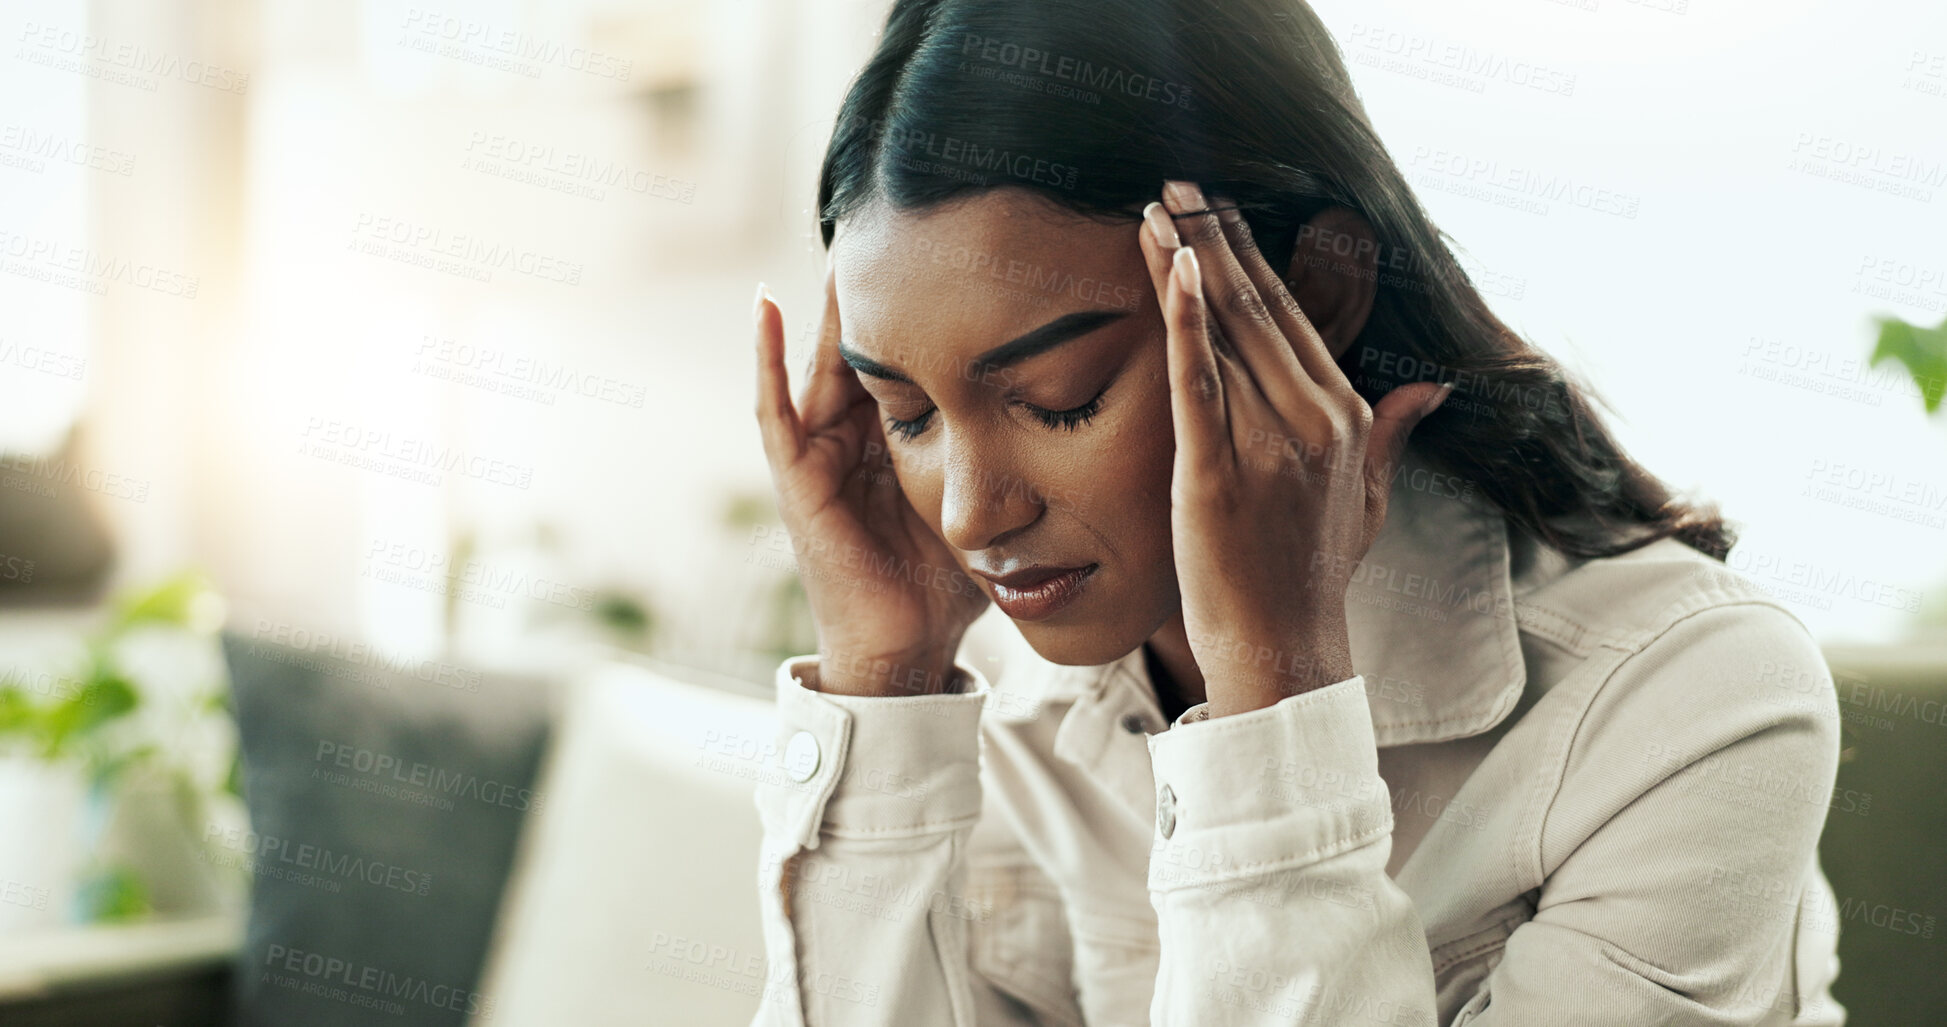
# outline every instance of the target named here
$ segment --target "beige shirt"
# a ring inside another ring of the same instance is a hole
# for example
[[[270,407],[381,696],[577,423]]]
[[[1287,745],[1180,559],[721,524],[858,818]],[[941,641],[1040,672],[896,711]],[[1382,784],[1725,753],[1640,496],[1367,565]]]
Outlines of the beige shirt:
[[[756,794],[766,840],[758,875],[771,982],[754,1025],[1449,1025],[1842,1024],[1832,995],[1838,915],[1815,850],[1826,816],[1862,815],[1870,798],[1835,788],[1840,712],[1821,653],[1797,618],[1736,573],[1672,540],[1606,560],[1571,562],[1512,532],[1467,484],[1410,458],[1394,482],[1389,519],[1347,597],[1356,677],[1250,713],[1209,720],[1199,705],[1165,726],[1139,649],[1104,667],[1063,667],[1041,659],[997,609],[982,615],[958,652],[963,693],[870,699],[817,693],[815,658],[788,659],[777,671],[779,764]]]

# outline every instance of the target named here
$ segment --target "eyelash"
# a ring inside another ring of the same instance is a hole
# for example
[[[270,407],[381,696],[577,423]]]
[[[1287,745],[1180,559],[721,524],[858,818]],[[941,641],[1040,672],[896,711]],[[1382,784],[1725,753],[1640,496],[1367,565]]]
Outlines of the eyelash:
[[[1080,426],[1089,423],[1099,410],[1107,390],[1106,386],[1091,399],[1080,407],[1059,411],[1048,411],[1028,404],[1030,410],[1038,420],[1051,429],[1073,431]],[[937,406],[916,419],[904,420],[887,417],[886,424],[888,431],[903,440],[909,441],[924,432],[926,425],[937,410]]]

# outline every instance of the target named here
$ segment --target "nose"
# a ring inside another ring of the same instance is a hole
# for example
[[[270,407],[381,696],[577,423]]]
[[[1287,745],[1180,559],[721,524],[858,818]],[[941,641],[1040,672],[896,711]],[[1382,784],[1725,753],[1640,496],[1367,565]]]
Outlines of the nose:
[[[1002,542],[1038,519],[1044,507],[1039,489],[1030,486],[993,451],[974,444],[949,445],[941,459],[941,537],[956,549],[969,552],[983,550]]]

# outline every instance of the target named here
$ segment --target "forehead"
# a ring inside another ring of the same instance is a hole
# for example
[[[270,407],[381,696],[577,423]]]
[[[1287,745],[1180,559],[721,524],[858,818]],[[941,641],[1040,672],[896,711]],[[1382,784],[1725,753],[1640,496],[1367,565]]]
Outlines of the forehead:
[[[840,223],[833,244],[841,313],[848,345],[869,350],[896,325],[910,326],[922,316],[936,341],[984,348],[1070,311],[1137,307],[1151,294],[1148,273],[1138,242],[1136,221],[1108,222],[1082,217],[1028,190],[1001,187],[925,211],[900,211],[876,198]]]

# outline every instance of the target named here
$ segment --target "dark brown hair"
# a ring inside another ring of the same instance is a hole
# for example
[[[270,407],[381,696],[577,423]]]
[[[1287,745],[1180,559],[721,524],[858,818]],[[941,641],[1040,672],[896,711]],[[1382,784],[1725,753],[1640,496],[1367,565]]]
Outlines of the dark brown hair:
[[[1368,403],[1407,381],[1453,381],[1456,391],[1413,435],[1416,449],[1468,480],[1516,526],[1574,558],[1614,555],[1671,536],[1721,561],[1736,538],[1716,510],[1687,503],[1627,455],[1596,414],[1588,390],[1494,316],[1369,123],[1333,38],[1303,0],[895,0],[876,51],[848,89],[823,163],[818,195],[822,237],[829,247],[837,221],[877,195],[900,209],[924,209],[995,187],[1024,187],[1089,217],[1133,219],[1166,178],[1189,179],[1238,204],[1272,266],[1287,266],[1311,216],[1331,205],[1353,209],[1367,220],[1378,239],[1375,308],[1340,364]],[[1309,239],[1354,257],[1349,240]]]

